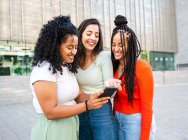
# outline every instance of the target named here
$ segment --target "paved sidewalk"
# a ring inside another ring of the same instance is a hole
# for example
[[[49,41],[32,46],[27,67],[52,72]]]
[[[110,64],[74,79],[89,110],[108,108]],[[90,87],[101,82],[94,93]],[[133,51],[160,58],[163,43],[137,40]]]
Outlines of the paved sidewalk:
[[[30,132],[33,124],[35,120],[36,114],[31,103],[32,102],[26,102],[22,104],[13,104],[1,105],[0,108],[0,140],[30,140]]]
[[[172,85],[156,86],[155,88],[154,107],[155,116],[156,120],[157,130],[156,136],[156,140],[188,140],[188,83],[186,84],[175,84],[177,85],[170,84]]]
[[[188,83],[178,83],[180,84],[156,85],[155,86],[154,109],[156,120],[157,127],[156,140],[188,140],[188,87]],[[11,96],[11,94],[6,97],[6,100],[3,99],[4,96],[2,92],[2,86],[0,89],[1,90],[0,95],[0,127],[0,140],[30,140],[30,132],[33,124],[36,118],[36,114],[33,108],[30,93],[26,88],[24,91],[25,93],[21,93],[22,96],[17,95],[16,90],[20,91],[23,87],[15,87],[18,88],[13,90],[15,94]],[[19,99],[18,102],[10,98],[15,98]],[[1,83],[6,79],[0,79]],[[23,97],[24,94],[28,97]],[[3,92],[6,91],[5,88],[4,88]],[[27,78],[24,80],[28,80]]]

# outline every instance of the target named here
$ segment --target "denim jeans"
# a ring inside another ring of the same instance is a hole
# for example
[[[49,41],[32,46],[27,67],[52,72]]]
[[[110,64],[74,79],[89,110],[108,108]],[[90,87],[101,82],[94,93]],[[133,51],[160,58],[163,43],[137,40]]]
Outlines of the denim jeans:
[[[128,114],[124,114],[116,111],[115,114],[116,117],[118,121],[119,138],[119,140],[140,140],[141,124],[141,115],[140,113]],[[154,140],[154,132],[155,130],[153,129],[155,126],[154,122],[154,118],[152,121],[151,131],[150,132],[150,136],[149,140]]]
[[[95,110],[91,110],[80,114],[79,117],[80,122],[79,133],[79,140],[118,140],[117,121],[116,123],[115,118],[112,112],[112,109],[111,102],[109,99],[108,103],[104,104],[101,108]]]

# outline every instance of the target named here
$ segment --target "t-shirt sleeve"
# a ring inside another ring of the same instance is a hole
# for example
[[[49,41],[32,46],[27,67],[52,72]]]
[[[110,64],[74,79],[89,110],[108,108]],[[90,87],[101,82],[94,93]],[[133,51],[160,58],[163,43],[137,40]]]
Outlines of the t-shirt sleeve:
[[[53,75],[52,70],[49,70],[50,64],[46,62],[44,63],[43,64],[39,66],[35,66],[32,71],[30,81],[31,84],[35,83],[37,81],[42,80],[47,81],[56,82],[56,74],[54,74]]]
[[[104,51],[100,53],[100,58],[102,73],[104,81],[108,80],[112,78],[113,78],[113,68],[111,59],[110,55],[110,51]]]

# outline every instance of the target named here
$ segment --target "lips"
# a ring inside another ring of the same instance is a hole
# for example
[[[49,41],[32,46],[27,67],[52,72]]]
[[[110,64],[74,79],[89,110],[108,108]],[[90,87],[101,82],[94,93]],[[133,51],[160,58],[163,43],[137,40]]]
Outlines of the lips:
[[[122,53],[114,53],[115,60],[116,59],[120,59],[122,57]]]
[[[114,56],[119,57],[123,54],[121,53],[114,53]]]
[[[92,46],[96,44],[94,41],[88,41],[88,43],[87,41],[88,45]]]
[[[74,56],[72,55],[68,57],[70,58],[69,59],[73,60],[74,58]]]

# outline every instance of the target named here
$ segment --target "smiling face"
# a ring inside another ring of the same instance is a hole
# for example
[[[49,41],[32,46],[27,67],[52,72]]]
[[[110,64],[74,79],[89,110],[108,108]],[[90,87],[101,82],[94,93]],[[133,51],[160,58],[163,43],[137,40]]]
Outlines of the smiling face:
[[[66,38],[65,42],[62,42],[60,46],[60,51],[63,61],[64,62],[68,63],[72,63],[74,60],[74,56],[76,55],[77,51],[78,41],[78,37],[75,35],[68,35],[67,40]]]
[[[113,38],[112,43],[112,51],[114,55],[114,57],[116,60],[123,61],[124,57],[124,54],[126,54],[128,46],[128,42],[130,35],[131,34],[126,33],[122,33],[124,34],[124,38],[125,38],[124,42],[121,41],[121,37],[120,32],[117,32]]]
[[[82,34],[82,43],[86,50],[87,51],[92,51],[95,47],[97,44],[99,40],[99,29],[98,25],[92,24],[91,24],[87,26]]]
[[[123,43],[122,44],[121,39],[120,32],[119,32],[113,37],[112,46],[112,51],[114,55],[114,57],[116,60],[120,60],[123,59],[124,50]]]

